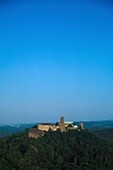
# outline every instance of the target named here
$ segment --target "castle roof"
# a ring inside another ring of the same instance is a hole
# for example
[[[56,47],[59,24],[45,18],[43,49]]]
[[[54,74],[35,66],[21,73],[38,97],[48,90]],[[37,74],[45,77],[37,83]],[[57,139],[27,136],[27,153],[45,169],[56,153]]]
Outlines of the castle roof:
[[[51,123],[41,123],[38,125],[51,125]]]

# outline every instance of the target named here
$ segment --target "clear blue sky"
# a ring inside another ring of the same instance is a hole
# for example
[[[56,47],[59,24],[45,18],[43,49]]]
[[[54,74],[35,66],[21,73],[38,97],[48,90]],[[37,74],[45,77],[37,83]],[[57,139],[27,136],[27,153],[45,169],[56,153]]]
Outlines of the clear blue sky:
[[[92,120],[113,119],[113,0],[80,0],[30,0],[1,0],[0,3],[0,123],[18,123],[59,121],[59,117],[63,115],[66,120],[73,120],[77,121],[82,120]]]

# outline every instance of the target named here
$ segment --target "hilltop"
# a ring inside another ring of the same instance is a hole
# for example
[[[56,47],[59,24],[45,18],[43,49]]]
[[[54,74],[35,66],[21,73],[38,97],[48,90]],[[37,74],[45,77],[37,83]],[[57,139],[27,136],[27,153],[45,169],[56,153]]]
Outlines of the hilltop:
[[[76,130],[70,130],[66,132],[62,132],[62,133],[58,130],[54,132],[53,131],[49,131],[42,137],[37,138],[39,139],[29,138],[28,135],[29,129],[26,129],[25,131],[5,137],[0,139],[0,169],[14,170],[15,169],[17,170],[22,169],[26,170],[45,169],[54,169],[58,170],[63,169],[78,169],[76,170],[83,169],[99,169],[113,169],[113,142],[112,144],[103,138],[90,131],[85,129],[80,131]]]
[[[16,124],[12,126],[13,125],[5,125],[1,124],[0,131],[0,138],[6,136],[19,132],[24,131],[26,127],[27,128],[31,128],[34,124],[34,123],[29,124],[29,123],[27,124]],[[111,120],[107,121],[89,121],[83,122],[84,124],[84,128],[86,128],[90,130],[94,130],[108,128],[113,128],[113,121],[109,121]],[[80,122],[77,122],[76,123],[79,127]],[[40,123],[35,123],[35,125],[37,125]],[[51,123],[54,124],[56,123]]]

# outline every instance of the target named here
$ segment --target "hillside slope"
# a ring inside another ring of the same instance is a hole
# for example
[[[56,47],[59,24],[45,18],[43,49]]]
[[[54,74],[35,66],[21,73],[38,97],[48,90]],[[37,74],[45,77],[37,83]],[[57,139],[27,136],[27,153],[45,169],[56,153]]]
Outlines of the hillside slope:
[[[97,130],[93,131],[97,133],[95,134],[97,134],[101,137],[102,137],[107,140],[113,143],[113,128],[108,128],[106,129]]]
[[[15,170],[13,169],[21,170],[19,169],[23,170],[48,169],[78,169],[76,170],[83,169],[98,170],[105,169],[113,169],[113,145],[111,144],[107,141],[96,135],[92,132],[88,130],[83,130],[79,131],[75,130],[69,130],[68,132],[64,132],[62,133],[58,131],[54,132],[49,132],[44,135],[44,136],[37,139],[28,138],[27,133],[28,135],[28,130],[25,131],[17,134],[16,134],[5,137],[1,139],[0,140],[0,169]]]

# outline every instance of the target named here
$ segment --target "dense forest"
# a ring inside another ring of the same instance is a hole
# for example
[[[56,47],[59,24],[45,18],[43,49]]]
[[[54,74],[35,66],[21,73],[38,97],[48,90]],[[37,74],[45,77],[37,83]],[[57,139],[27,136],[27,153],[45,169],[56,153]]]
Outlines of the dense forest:
[[[113,170],[113,144],[104,138],[109,130],[110,138],[112,138],[113,129],[107,130],[101,133],[100,131],[94,132],[87,130],[70,130],[61,133],[59,130],[55,132],[50,131],[46,133],[43,137],[39,137],[38,139],[28,138],[28,128],[25,131],[8,136],[0,139],[0,170],[36,170],[40,169],[43,170],[50,169],[55,170],[65,169],[69,170],[73,169],[82,170],[82,169],[87,170]]]
[[[113,143],[113,128],[106,128],[108,129],[95,130],[96,134],[97,134],[110,142]]]

